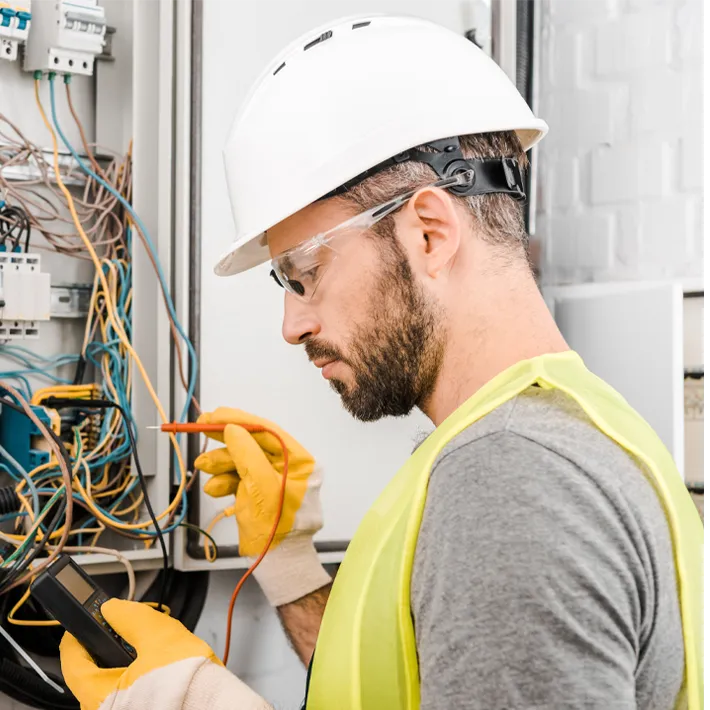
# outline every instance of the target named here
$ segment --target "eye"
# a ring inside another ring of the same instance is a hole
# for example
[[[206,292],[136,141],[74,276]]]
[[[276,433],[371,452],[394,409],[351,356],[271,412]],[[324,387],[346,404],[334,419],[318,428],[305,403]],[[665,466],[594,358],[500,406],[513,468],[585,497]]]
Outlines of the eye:
[[[311,268],[301,272],[301,276],[304,281],[310,281],[312,284],[316,279],[320,270],[321,266],[318,264],[311,267]]]

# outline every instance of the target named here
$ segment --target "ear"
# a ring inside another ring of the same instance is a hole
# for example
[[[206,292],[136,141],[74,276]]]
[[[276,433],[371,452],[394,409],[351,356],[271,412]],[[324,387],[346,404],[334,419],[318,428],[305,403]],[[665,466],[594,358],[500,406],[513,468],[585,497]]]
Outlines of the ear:
[[[425,187],[414,195],[401,213],[401,218],[398,224],[398,232],[402,241],[409,252],[410,262],[431,278],[436,278],[450,267],[460,248],[463,228],[462,217],[450,195],[442,189],[433,187]]]

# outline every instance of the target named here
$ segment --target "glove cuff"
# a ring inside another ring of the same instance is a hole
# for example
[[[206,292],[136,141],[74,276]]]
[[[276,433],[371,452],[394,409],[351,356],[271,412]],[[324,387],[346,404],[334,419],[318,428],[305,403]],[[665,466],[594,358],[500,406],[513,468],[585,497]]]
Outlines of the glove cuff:
[[[307,535],[298,535],[291,537],[287,537],[276,547],[268,552],[253,574],[260,586],[271,606],[278,607],[297,600],[330,583],[332,579],[321,564],[314,546],[312,537]],[[257,558],[249,558],[252,563]]]
[[[207,708],[222,708],[233,707],[242,710],[273,710],[270,704],[220,664],[206,661],[195,673],[180,706],[182,710],[203,710]]]

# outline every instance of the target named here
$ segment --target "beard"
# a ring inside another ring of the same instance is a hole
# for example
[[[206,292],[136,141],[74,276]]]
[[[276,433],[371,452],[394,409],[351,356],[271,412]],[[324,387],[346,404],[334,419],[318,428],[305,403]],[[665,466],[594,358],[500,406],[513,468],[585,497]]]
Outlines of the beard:
[[[429,299],[422,288],[415,282],[407,257],[395,242],[383,247],[382,269],[368,301],[366,322],[355,327],[347,353],[326,342],[311,339],[305,343],[306,352],[311,360],[318,358],[337,359],[350,367],[354,377],[354,384],[350,385],[336,378],[330,379],[330,385],[340,396],[344,407],[356,419],[366,422],[375,421],[386,416],[398,417],[407,415],[417,406],[421,407],[433,392],[443,359],[445,338],[441,308]]]

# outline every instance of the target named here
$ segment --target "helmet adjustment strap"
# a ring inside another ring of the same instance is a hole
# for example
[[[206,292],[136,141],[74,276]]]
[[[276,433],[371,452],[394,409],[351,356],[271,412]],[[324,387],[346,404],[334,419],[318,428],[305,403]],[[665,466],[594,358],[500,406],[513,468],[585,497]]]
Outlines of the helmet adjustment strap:
[[[454,194],[461,196],[471,196],[498,193],[511,195],[517,200],[524,201],[526,197],[522,173],[517,158],[497,158],[475,159],[465,158],[462,154],[458,136],[425,143],[432,151],[425,151],[414,148],[402,152],[363,172],[320,198],[325,199],[343,194],[364,180],[392,166],[409,161],[425,163],[431,167],[440,179],[445,179],[466,171],[474,170],[474,178],[470,185],[448,188]]]

